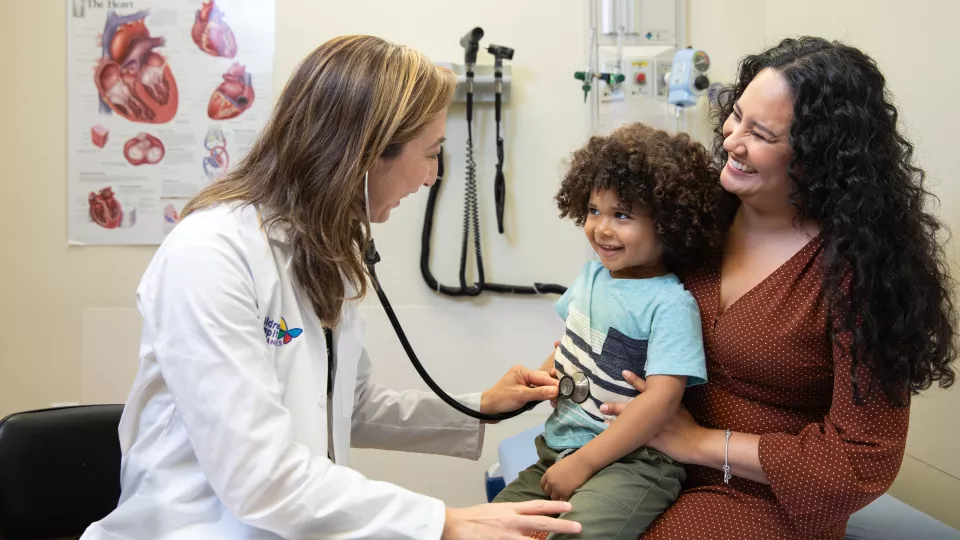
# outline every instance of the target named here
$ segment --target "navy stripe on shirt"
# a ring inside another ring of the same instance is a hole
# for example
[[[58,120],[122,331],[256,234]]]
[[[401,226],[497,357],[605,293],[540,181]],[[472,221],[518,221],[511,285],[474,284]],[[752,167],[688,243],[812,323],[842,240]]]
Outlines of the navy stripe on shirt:
[[[560,349],[562,354],[577,368],[582,372],[591,380],[591,384],[597,384],[599,387],[612,393],[627,397],[635,397],[640,394],[635,388],[631,387],[627,388],[617,385],[599,377],[590,370],[581,364],[574,354],[572,354],[561,342]],[[589,349],[585,349],[591,356],[592,359],[595,355]]]
[[[634,339],[611,327],[608,332],[603,344],[600,359],[597,363],[598,368],[602,370],[607,376],[615,380],[621,377],[624,370],[628,370],[642,377],[645,375],[645,367],[647,356],[648,340],[642,339]]]

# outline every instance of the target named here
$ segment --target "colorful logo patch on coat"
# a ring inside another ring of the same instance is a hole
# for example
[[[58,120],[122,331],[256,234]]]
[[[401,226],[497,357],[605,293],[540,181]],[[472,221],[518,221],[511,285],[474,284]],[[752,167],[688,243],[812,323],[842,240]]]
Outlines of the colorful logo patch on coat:
[[[274,346],[281,347],[289,343],[302,334],[302,329],[289,326],[282,316],[277,322],[266,316],[264,322],[264,330],[267,343]]]

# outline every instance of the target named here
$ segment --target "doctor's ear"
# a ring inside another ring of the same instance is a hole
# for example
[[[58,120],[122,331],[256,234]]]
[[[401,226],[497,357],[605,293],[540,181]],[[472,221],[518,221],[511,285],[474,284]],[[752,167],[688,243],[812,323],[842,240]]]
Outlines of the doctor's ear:
[[[375,183],[380,181],[387,176],[393,163],[390,158],[379,157],[375,162],[368,172],[368,182]]]
[[[387,160],[395,158],[400,156],[403,152],[406,144],[395,143],[387,146],[387,147],[381,155],[378,161],[383,160]]]

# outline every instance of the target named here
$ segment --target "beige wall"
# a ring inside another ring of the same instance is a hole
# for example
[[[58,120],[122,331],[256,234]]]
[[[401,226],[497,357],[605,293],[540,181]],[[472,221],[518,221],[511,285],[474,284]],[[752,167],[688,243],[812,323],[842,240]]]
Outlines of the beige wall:
[[[0,321],[0,414],[60,402],[122,401],[135,366],[140,327],[132,295],[154,248],[110,247],[66,248],[66,189],[65,6],[58,0],[0,2],[0,48],[29,54],[4,54],[4,83],[0,88],[0,165],[10,204],[1,215],[0,291],[4,301]],[[551,200],[562,159],[579,144],[586,127],[582,94],[571,73],[583,64],[582,2],[572,0],[496,0],[484,3],[437,0],[322,2],[277,0],[276,84],[279,89],[299,58],[325,39],[341,33],[367,32],[415,46],[437,61],[460,61],[457,39],[469,26],[483,26],[491,41],[516,47],[514,101],[506,112],[507,176],[510,189],[507,238],[496,235],[492,215],[493,123],[489,109],[478,110],[477,147],[488,279],[523,284],[536,280],[567,283],[584,258],[580,233],[568,224],[557,223]],[[711,53],[713,79],[726,80],[734,73],[736,60],[784,35],[802,32],[849,40],[875,56],[886,75],[947,217],[958,209],[958,188],[950,183],[960,170],[952,147],[960,115],[950,98],[960,79],[948,41],[960,11],[957,2],[876,0],[870,1],[689,0],[689,42]],[[415,346],[438,380],[455,392],[479,390],[515,361],[538,364],[559,328],[548,300],[492,298],[473,303],[437,298],[424,288],[418,272],[419,250],[402,245],[418,241],[425,196],[397,210],[389,226],[375,230],[383,257],[381,275]],[[892,493],[960,529],[960,431],[954,414],[960,406],[960,390],[931,392],[914,403],[907,459]],[[492,429],[479,463],[370,451],[356,452],[358,467],[368,474],[440,496],[452,504],[471,504],[482,500],[481,472],[495,460],[498,440],[544,418],[540,410]],[[445,282],[453,281],[458,250],[464,130],[461,108],[455,108],[449,126],[451,169],[437,216],[434,271]],[[371,353],[376,359],[376,378],[397,387],[422,387],[375,305],[371,304]],[[494,8],[512,15],[498,18]],[[921,59],[934,67],[920,70]],[[476,366],[463,377],[463,366]],[[434,474],[413,473],[426,467]]]

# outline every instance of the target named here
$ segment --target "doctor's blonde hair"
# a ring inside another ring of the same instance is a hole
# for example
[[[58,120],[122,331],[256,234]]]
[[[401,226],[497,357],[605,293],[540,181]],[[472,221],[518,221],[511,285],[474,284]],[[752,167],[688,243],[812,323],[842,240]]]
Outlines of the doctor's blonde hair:
[[[449,70],[433,65],[425,56],[412,49],[370,36],[343,36],[322,44],[300,63],[282,91],[271,117],[243,161],[223,178],[201,190],[183,209],[181,219],[194,212],[226,201],[260,205],[264,210],[264,227],[279,225],[286,230],[295,275],[324,325],[337,325],[346,292],[345,279],[352,283],[359,299],[367,293],[367,275],[362,256],[370,234],[364,203],[364,175],[378,159],[399,156],[405,144],[417,137],[450,106],[456,86],[456,76]]]

